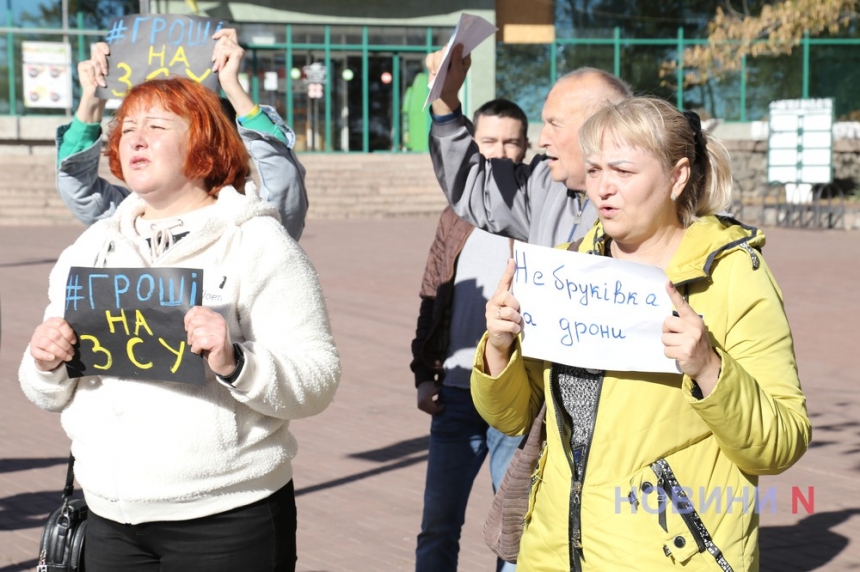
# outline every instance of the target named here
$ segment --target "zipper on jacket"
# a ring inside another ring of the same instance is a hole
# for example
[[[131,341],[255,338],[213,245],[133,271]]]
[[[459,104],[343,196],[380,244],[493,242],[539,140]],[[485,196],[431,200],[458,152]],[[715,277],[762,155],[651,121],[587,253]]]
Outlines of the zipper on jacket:
[[[581,572],[583,555],[581,512],[581,495],[586,474],[588,459],[593,438],[603,381],[602,376],[598,383],[597,390],[597,396],[592,424],[588,433],[589,437],[584,454],[581,448],[573,451],[570,443],[571,439],[565,429],[565,424],[571,427],[570,433],[572,437],[572,420],[564,407],[560,393],[559,374],[556,364],[551,363],[550,382],[551,396],[556,414],[556,422],[571,472],[572,478],[570,488],[568,524],[570,571],[575,572]],[[578,465],[582,470],[577,470]]]
[[[758,255],[755,251],[747,242],[744,242],[739,245],[739,247],[748,253],[751,259],[752,266],[753,270],[757,270],[760,266],[760,261]]]

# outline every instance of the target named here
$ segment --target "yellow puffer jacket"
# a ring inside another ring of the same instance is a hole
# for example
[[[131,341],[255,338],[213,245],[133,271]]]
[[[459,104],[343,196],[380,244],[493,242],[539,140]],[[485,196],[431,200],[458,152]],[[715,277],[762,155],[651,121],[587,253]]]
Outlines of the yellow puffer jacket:
[[[518,563],[518,572],[547,571],[688,570],[721,571],[715,555],[701,550],[684,517],[691,511],[671,506],[661,514],[657,490],[673,490],[651,469],[654,462],[665,459],[724,559],[734,571],[758,570],[758,521],[755,492],[759,475],[781,473],[797,461],[807,449],[812,431],[798,377],[792,339],[779,288],[758,249],[765,244],[763,233],[730,220],[709,216],[690,225],[666,273],[706,322],[713,346],[722,358],[722,368],[716,388],[704,399],[696,399],[692,379],[681,375],[606,371],[601,387],[591,445],[580,495],[572,478],[569,416],[559,412],[559,401],[550,397],[546,417],[547,443],[536,470]],[[512,436],[528,430],[545,397],[553,395],[550,363],[522,358],[518,341],[508,367],[495,379],[483,373],[484,337],[478,349],[471,385],[475,403],[482,416],[494,427]],[[602,254],[602,228],[598,224],[584,239],[579,251]],[[581,511],[572,511],[571,497],[581,498]],[[581,544],[575,540],[577,516],[581,527]]]

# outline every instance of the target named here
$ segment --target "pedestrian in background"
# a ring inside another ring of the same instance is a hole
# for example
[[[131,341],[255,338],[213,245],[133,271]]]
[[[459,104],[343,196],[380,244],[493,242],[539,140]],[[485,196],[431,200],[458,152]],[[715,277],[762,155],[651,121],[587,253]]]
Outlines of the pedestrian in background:
[[[596,211],[585,195],[585,168],[577,134],[586,119],[606,101],[616,102],[632,95],[629,86],[616,76],[596,68],[579,68],[559,78],[548,94],[542,109],[543,127],[537,144],[546,151],[526,163],[479,160],[480,150],[471,138],[471,126],[463,115],[458,95],[470,65],[470,58],[462,59],[462,45],[454,49],[440,98],[431,103],[432,121],[430,136],[430,152],[437,178],[446,197],[457,214],[483,230],[542,246],[552,246],[577,240],[586,234],[596,219]],[[444,50],[427,55],[426,62],[432,80],[443,59]]]
[[[497,488],[522,437],[509,437],[488,426],[475,409],[470,392],[470,377],[477,343],[485,331],[484,308],[512,251],[512,240],[480,230],[458,217],[448,206],[441,215],[422,281],[421,302],[415,338],[412,343],[413,359],[412,364],[418,396],[418,408],[432,416],[422,524],[416,551],[416,572],[455,572],[457,568],[460,536],[473,483],[488,453],[493,490]],[[526,154],[528,121],[522,109],[510,100],[496,99],[482,105],[474,115],[475,139],[483,157],[509,163],[521,163]],[[515,565],[498,560],[497,570],[511,572]]]

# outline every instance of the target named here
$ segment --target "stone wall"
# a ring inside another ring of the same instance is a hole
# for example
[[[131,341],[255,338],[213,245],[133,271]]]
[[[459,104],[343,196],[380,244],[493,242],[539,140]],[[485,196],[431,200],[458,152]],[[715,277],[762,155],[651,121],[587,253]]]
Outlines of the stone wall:
[[[763,140],[737,140],[723,142],[732,157],[732,170],[737,186],[741,189],[744,202],[748,204],[760,201],[762,190],[766,186],[767,142]],[[834,180],[847,197],[860,195],[860,140],[852,139],[844,139],[834,141]]]
[[[388,217],[393,216],[437,216],[446,203],[436,183],[428,154],[373,153],[369,154],[322,154],[300,153],[299,157],[307,170],[306,182],[311,201],[310,218]],[[47,125],[7,124],[6,129],[29,137],[15,141],[3,140],[2,122],[0,122],[0,189],[0,225],[27,224],[67,224],[74,221],[56,193],[55,148],[46,135],[54,133]],[[766,163],[766,142],[747,139],[723,141],[732,155],[734,175],[740,195],[736,197],[735,217],[755,225],[768,225],[777,223],[776,209],[762,210]],[[860,192],[856,187],[860,181],[860,140],[837,140],[834,153],[835,174],[844,191],[854,194],[847,202],[844,220],[840,227],[860,229],[860,201],[855,198]],[[537,151],[535,133],[529,155]],[[104,163],[101,170],[102,176],[111,177]]]

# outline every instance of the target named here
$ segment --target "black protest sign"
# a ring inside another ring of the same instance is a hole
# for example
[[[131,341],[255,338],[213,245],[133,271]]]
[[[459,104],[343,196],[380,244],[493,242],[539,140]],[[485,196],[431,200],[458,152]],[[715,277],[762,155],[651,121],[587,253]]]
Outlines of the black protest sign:
[[[66,366],[70,377],[101,375],[145,380],[172,381],[201,385],[206,384],[203,359],[190,352],[184,325],[184,316],[190,308],[201,303],[203,270],[179,268],[95,268],[71,267],[65,289],[65,319],[74,330],[78,339],[74,358]]]
[[[211,70],[212,63],[211,58],[216,41],[211,36],[227,24],[226,20],[194,16],[164,15],[131,15],[112,20],[106,40],[110,48],[107,88],[97,87],[97,95],[103,99],[123,98],[132,87],[148,80],[176,76],[193,79],[216,92],[219,86],[217,76]]]

